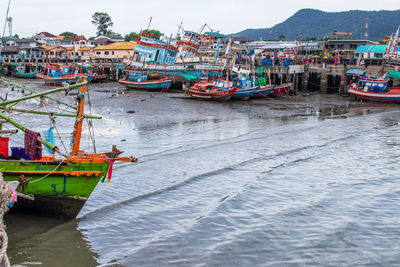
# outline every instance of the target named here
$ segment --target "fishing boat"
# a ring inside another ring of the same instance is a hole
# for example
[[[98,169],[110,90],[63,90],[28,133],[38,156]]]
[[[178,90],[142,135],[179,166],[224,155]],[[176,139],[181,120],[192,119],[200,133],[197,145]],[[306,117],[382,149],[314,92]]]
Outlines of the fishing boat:
[[[47,64],[43,72],[38,73],[36,74],[36,78],[43,79],[45,80],[45,84],[55,85],[59,85],[63,82],[65,82],[71,84],[75,83],[80,77],[80,76],[74,74],[72,70],[72,67],[64,66],[59,66]]]
[[[58,85],[64,82],[71,84],[73,84],[77,81],[84,76],[89,80],[87,81],[93,81],[94,75],[89,71],[84,70],[82,66],[57,66],[48,64],[42,73],[36,73],[36,77],[45,80],[45,84]]]
[[[292,85],[291,83],[287,83],[285,84],[275,85],[274,89],[271,91],[270,96],[281,96],[287,93],[290,89]]]
[[[233,95],[232,98],[233,99],[243,100],[247,100],[251,98],[254,94],[260,87],[259,85],[256,85],[254,81],[242,77],[238,80],[236,82],[237,89]]]
[[[367,100],[385,102],[400,103],[400,87],[393,87],[389,85],[390,78],[400,79],[400,72],[396,71],[391,71],[384,77],[372,76],[368,76],[364,75],[359,78],[358,82],[354,82],[349,85],[348,93],[360,99]]]
[[[122,85],[129,89],[155,90],[168,90],[172,83],[173,78],[165,76],[160,78],[156,73],[154,76],[149,77],[149,74],[147,70],[139,68],[125,68],[124,73],[125,74],[124,78],[120,79],[118,82]]]
[[[91,66],[91,69],[93,74],[93,78],[92,82],[94,83],[98,82],[102,82],[107,81],[108,77],[109,76],[105,73],[104,72],[104,68],[99,66]]]
[[[189,88],[184,88],[184,91],[193,98],[209,100],[213,100],[217,101],[224,102],[228,101],[236,91],[237,87],[234,86],[232,81],[226,80],[215,80],[212,82],[200,82],[196,83],[193,87]]]
[[[275,87],[275,85],[264,85],[266,86],[261,86],[255,91],[251,97],[252,98],[265,98],[269,96],[274,89]]]
[[[14,209],[27,210],[31,212],[42,213],[64,218],[75,218],[99,182],[110,181],[114,162],[119,161],[133,162],[137,160],[132,157],[120,157],[121,152],[114,145],[111,152],[105,153],[87,153],[81,150],[80,145],[82,133],[83,119],[101,119],[101,117],[83,114],[87,83],[86,79],[76,84],[39,93],[34,90],[0,77],[0,80],[15,88],[20,88],[32,94],[14,100],[10,100],[0,103],[0,109],[5,110],[0,113],[1,118],[12,125],[25,134],[25,146],[15,154],[10,157],[8,153],[8,142],[7,137],[1,137],[0,154],[0,170],[3,174],[5,181],[19,181],[20,185],[19,190],[26,194],[34,196],[34,201],[18,200]],[[51,113],[52,121],[56,117],[75,117],[75,125],[72,135],[72,149],[70,153],[61,151],[55,144],[43,138],[37,133],[25,127],[13,119],[11,114],[6,116],[6,112],[10,113],[15,112],[26,114],[51,114],[47,112],[42,112],[35,110],[14,109],[14,105],[28,99],[38,98],[42,97],[74,109],[76,114],[66,113]],[[63,91],[67,94],[74,88],[79,88],[79,93],[77,99],[77,108],[47,95]],[[42,156],[42,144],[51,151],[53,156]],[[10,133],[1,130],[0,134]],[[92,123],[88,123],[89,128]]]
[[[17,78],[29,79],[33,79],[36,78],[37,71],[31,72],[26,72],[24,66],[17,66],[13,72],[13,76]]]

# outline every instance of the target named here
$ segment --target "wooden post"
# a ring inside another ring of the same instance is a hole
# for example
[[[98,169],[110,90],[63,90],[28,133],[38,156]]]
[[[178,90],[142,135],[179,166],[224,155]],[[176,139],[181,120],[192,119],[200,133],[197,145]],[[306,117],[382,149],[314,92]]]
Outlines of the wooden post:
[[[347,82],[347,64],[348,63],[344,62],[343,67],[343,71],[341,76],[340,89],[340,95],[345,96],[343,95],[347,95],[347,91],[348,87]]]
[[[320,89],[320,93],[323,94],[327,94],[328,92],[328,79],[326,69],[323,69],[321,73]]]
[[[302,91],[306,91],[308,88],[309,72],[309,66],[308,64],[304,66],[304,72],[302,78]]]

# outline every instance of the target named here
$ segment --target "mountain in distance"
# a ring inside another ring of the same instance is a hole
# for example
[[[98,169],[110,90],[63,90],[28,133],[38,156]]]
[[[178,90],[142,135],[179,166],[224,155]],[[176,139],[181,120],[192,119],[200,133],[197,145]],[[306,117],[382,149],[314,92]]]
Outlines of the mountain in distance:
[[[376,41],[382,40],[384,36],[387,36],[396,31],[400,21],[400,10],[390,11],[386,10],[376,11],[367,11],[355,10],[340,12],[325,12],[320,10],[310,9],[301,9],[292,16],[283,22],[273,26],[272,39],[279,39],[280,36],[284,36],[286,40],[295,40],[297,35],[303,34],[303,38],[318,38],[332,37],[333,29],[342,32],[352,32],[352,39],[364,39],[366,18],[368,18],[369,34],[369,40]],[[263,29],[247,29],[232,35],[232,36],[249,38],[255,40],[270,40],[270,28]],[[338,37],[343,39],[344,35],[338,35]]]

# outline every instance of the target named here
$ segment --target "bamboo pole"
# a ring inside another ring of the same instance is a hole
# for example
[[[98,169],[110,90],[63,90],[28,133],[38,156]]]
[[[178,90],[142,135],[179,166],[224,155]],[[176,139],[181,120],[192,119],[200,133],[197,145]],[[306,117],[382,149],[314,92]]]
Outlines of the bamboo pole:
[[[54,152],[56,152],[67,158],[68,156],[60,151],[59,148],[50,142],[47,141],[40,137],[38,137],[37,140],[44,145],[50,149]],[[1,117],[7,121],[12,124],[17,128],[25,132],[26,128],[11,118],[0,112],[0,117]]]
[[[23,97],[13,100],[2,102],[0,102],[0,106],[4,106],[15,103],[30,99],[38,97],[43,96],[65,90],[67,90],[82,86],[88,84],[87,80],[86,82],[76,84],[68,86],[68,87],[57,88],[52,90],[47,91],[31,95]]]
[[[0,107],[0,109],[8,111],[12,111],[19,112],[35,114],[46,115],[50,115],[68,117],[76,117],[76,114],[55,113],[51,112],[45,112],[29,110],[21,109],[12,109],[4,107]],[[103,117],[99,116],[83,115],[87,118],[94,119],[103,119],[101,118]]]
[[[15,82],[9,80],[3,77],[0,77],[0,80],[5,82],[15,87],[17,87],[28,91],[34,94],[38,93],[36,90],[23,86]],[[76,110],[76,107],[67,103],[64,102],[56,99],[49,96],[43,96],[48,99],[49,99],[58,103],[69,107],[75,110]]]

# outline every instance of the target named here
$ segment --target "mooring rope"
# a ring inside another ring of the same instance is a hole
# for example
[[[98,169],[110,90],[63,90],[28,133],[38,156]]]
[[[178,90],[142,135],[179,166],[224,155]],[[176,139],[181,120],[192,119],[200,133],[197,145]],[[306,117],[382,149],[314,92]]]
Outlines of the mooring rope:
[[[44,176],[36,180],[28,182],[30,183],[34,183],[40,181],[44,179],[56,171],[61,165],[65,160],[65,159],[61,161],[60,162],[51,172],[50,172]]]

